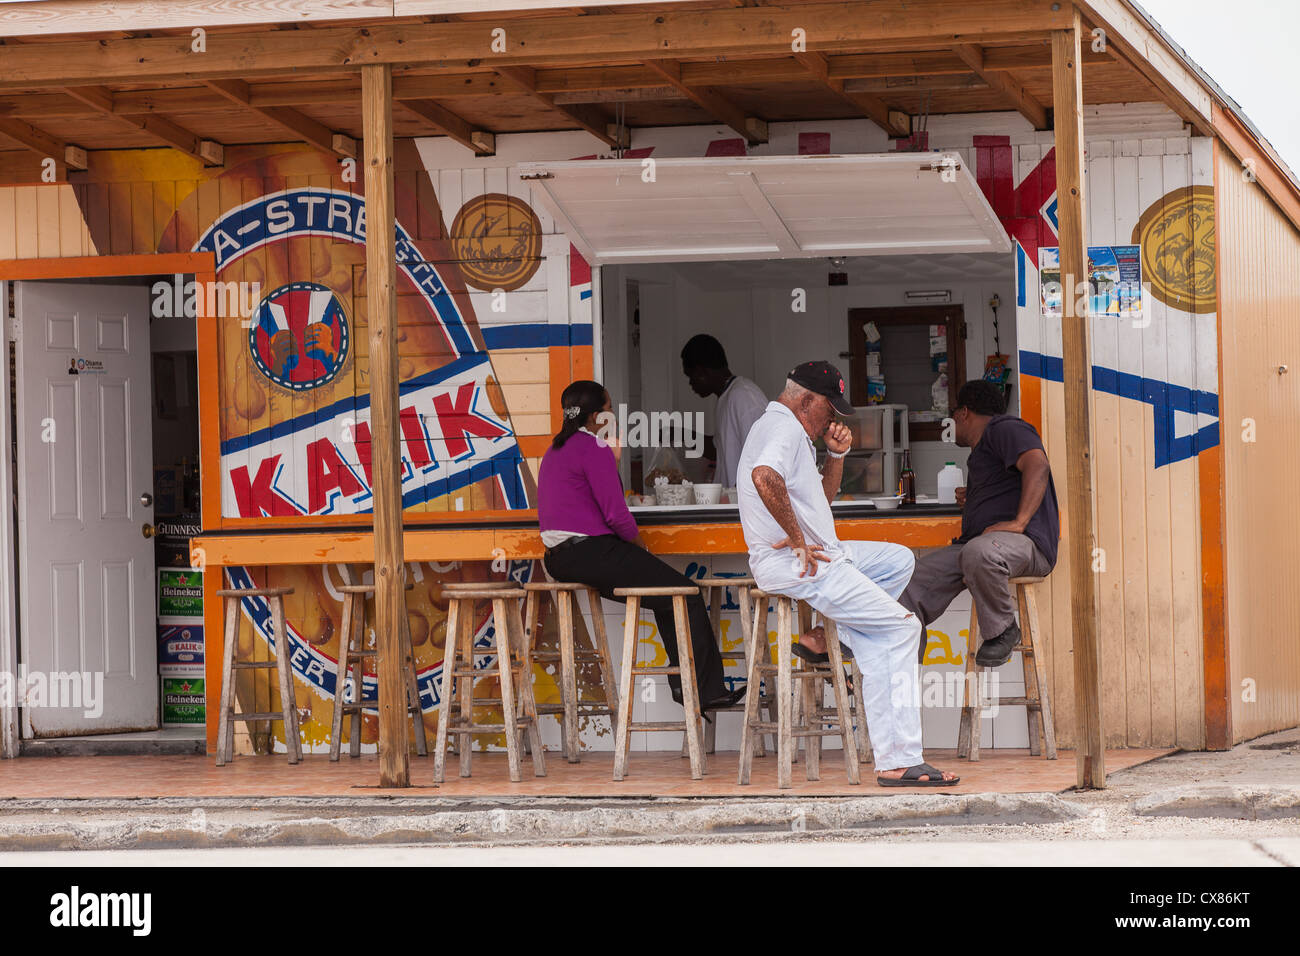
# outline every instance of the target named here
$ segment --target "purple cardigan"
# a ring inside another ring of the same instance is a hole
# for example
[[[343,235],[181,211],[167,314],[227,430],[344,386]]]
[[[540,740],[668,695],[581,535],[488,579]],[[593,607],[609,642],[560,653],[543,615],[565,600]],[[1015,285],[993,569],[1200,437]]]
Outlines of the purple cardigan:
[[[566,531],[589,535],[616,534],[626,541],[635,541],[638,531],[635,520],[628,509],[613,452],[590,433],[579,430],[559,449],[549,448],[542,459],[538,479],[538,518],[541,531]]]

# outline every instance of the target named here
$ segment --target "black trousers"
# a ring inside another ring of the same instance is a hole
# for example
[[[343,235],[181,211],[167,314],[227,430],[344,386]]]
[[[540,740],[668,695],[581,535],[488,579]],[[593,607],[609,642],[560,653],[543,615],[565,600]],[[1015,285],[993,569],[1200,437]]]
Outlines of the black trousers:
[[[615,535],[589,537],[547,552],[544,562],[546,569],[556,581],[585,584],[597,589],[604,598],[626,604],[626,599],[613,596],[614,588],[692,586],[694,582],[646,550]],[[715,700],[726,694],[721,657],[704,599],[697,594],[686,598],[688,617],[700,705]],[[653,612],[663,645],[672,664],[679,665],[671,596],[642,597],[642,605]],[[675,699],[680,697],[680,678],[670,674],[668,678]]]

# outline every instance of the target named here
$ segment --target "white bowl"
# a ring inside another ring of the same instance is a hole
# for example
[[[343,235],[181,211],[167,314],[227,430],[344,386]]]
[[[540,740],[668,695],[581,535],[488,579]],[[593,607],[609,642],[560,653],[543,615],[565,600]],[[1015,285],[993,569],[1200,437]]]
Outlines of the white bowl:
[[[876,509],[881,510],[894,510],[898,508],[902,498],[901,494],[892,496],[874,497],[870,499]]]
[[[655,486],[655,498],[658,505],[663,506],[686,506],[692,501],[692,486],[666,484]]]
[[[720,504],[723,487],[720,483],[703,483],[693,485],[695,505],[715,505]]]

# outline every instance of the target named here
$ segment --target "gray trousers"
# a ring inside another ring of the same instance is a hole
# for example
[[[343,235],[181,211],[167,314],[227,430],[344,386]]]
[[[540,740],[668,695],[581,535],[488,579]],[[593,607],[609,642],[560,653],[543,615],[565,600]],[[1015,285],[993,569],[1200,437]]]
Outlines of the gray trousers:
[[[916,614],[925,628],[942,615],[956,596],[964,589],[969,589],[976,608],[981,637],[986,640],[1001,635],[1015,620],[1016,602],[1008,579],[1021,576],[1045,576],[1050,570],[1047,560],[1026,535],[1012,532],[989,532],[963,544],[954,544],[926,553],[918,558],[908,586],[898,602]],[[923,660],[926,641],[922,640],[921,655]]]

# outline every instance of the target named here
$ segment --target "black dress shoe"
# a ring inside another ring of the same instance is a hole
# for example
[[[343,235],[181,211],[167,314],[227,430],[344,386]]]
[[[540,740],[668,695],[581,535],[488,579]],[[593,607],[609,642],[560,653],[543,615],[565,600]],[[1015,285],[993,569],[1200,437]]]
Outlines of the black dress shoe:
[[[739,703],[744,698],[747,687],[742,686],[724,694],[720,697],[705,703],[701,707],[701,712],[704,712],[721,709],[733,706]]]
[[[976,655],[976,665],[983,667],[991,667],[1000,666],[1010,660],[1014,648],[1020,643],[1021,635],[1019,627],[1013,622],[1008,628],[995,638],[983,642]]]
[[[813,664],[821,665],[829,662],[829,654],[825,652],[819,653],[796,641],[792,645],[792,653],[803,660]],[[849,663],[854,660],[853,652],[847,644],[839,642],[842,660]]]

